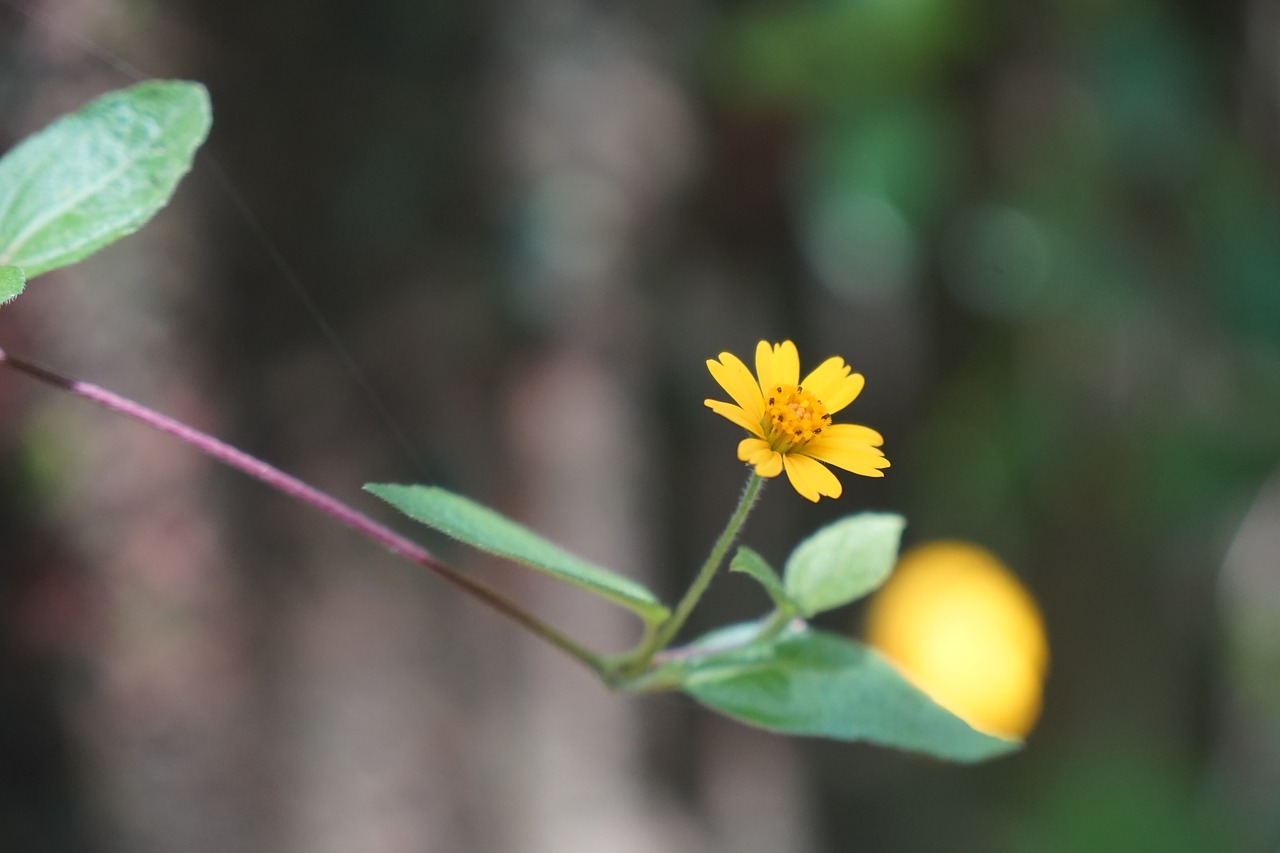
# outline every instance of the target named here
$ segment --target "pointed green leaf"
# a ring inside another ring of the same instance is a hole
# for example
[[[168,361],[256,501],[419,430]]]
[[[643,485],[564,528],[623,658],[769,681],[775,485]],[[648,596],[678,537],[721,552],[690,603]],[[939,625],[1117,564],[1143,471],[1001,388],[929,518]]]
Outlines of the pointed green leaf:
[[[798,545],[789,557],[784,570],[784,586],[806,616],[832,609],[861,598],[876,589],[887,579],[895,564],[905,520],[897,514],[867,512],[847,517],[824,527]]]
[[[729,566],[731,571],[747,574],[761,584],[775,605],[792,613],[800,612],[800,607],[793,601],[784,588],[781,579],[763,557],[747,546],[740,546]]]
[[[10,301],[23,291],[25,283],[25,273],[21,267],[9,265],[11,266],[0,266],[0,304]]]
[[[783,733],[865,742],[917,752],[956,762],[973,762],[992,758],[1019,748],[1022,742],[981,733],[931,700],[872,649],[836,635],[806,628],[785,632],[769,640],[724,648],[734,637],[751,638],[755,623],[717,632],[716,642],[699,642],[695,647],[722,649],[684,661],[681,689],[703,704],[740,721]]]
[[[518,523],[479,503],[437,487],[384,484],[365,484],[366,490],[391,504],[410,517],[478,549],[532,567],[631,609],[647,621],[654,622],[664,619],[669,615],[668,609],[644,586],[569,553]]]
[[[189,171],[194,153],[209,132],[211,113],[207,92],[200,84],[182,81],[149,81],[101,96],[78,111],[63,117],[19,144],[0,159],[0,265],[21,265],[29,277],[77,262],[102,247],[138,229],[168,202],[180,178]]]

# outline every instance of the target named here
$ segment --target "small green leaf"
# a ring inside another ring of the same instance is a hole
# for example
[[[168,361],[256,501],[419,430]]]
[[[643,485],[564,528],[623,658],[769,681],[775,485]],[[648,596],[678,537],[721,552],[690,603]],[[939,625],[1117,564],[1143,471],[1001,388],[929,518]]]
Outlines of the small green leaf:
[[[182,81],[149,81],[102,96],[21,142],[0,160],[0,265],[21,265],[30,277],[77,262],[102,247],[138,229],[168,202],[180,178],[189,171],[194,153],[208,133],[212,117],[207,92],[200,84]]]
[[[798,545],[789,557],[784,570],[784,586],[806,616],[832,609],[861,598],[877,588],[887,579],[895,564],[905,520],[900,515],[884,513],[860,513],[837,521],[824,527]]]
[[[981,733],[933,701],[870,648],[836,635],[810,629],[793,630],[764,641],[724,649],[724,639],[753,636],[754,623],[738,631],[717,631],[722,650],[684,660],[681,689],[703,704],[740,721],[783,733],[871,743],[923,753],[955,762],[980,762],[1020,748],[1021,742]],[[717,647],[710,643],[697,643],[695,647]]]
[[[4,304],[17,296],[23,291],[25,283],[25,274],[22,267],[10,265],[8,266],[0,266],[0,304]]]
[[[666,618],[670,612],[648,589],[633,581],[572,555],[525,527],[479,503],[437,487],[384,484],[365,484],[366,490],[391,504],[410,517],[478,549],[534,568],[608,599],[635,612],[647,621],[655,622]]]
[[[731,571],[747,574],[763,586],[770,598],[777,607],[792,613],[800,612],[800,608],[783,587],[781,579],[763,557],[747,546],[740,546],[729,566]]]

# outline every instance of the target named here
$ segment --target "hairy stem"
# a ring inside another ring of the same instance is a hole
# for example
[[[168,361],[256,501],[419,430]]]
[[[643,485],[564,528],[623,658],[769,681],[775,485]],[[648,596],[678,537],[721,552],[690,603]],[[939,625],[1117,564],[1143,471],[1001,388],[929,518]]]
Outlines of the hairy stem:
[[[725,527],[714,544],[706,560],[673,613],[652,637],[626,661],[625,674],[630,675],[644,671],[657,652],[665,648],[675,637],[706,590],[740,531],[759,495],[764,479],[753,472],[748,479],[738,504]]]
[[[599,674],[603,671],[603,659],[488,586],[444,564],[426,549],[333,497],[288,474],[201,431],[91,383],[79,381],[6,353],[0,348],[0,364],[173,436],[211,457],[334,519],[395,554],[416,564],[483,602]]]

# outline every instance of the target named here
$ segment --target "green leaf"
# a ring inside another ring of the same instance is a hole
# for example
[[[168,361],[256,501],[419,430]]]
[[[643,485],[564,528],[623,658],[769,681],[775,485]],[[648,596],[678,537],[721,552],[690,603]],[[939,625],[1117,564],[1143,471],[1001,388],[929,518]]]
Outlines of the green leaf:
[[[16,297],[23,291],[25,283],[25,273],[21,267],[9,265],[11,266],[0,266],[0,304],[6,303]]]
[[[884,513],[860,513],[837,521],[822,528],[797,546],[787,560],[784,572],[784,585],[791,598],[796,601],[806,616],[832,609],[861,598],[877,588],[887,579],[895,564],[905,520],[900,515]]]
[[[61,118],[13,148],[0,161],[0,265],[21,265],[30,277],[77,262],[97,250],[138,229],[168,202],[179,180],[189,171],[194,153],[206,137],[212,118],[207,92],[200,84],[182,81],[149,81],[101,96],[78,111]]]
[[[670,612],[648,589],[633,581],[590,563],[564,550],[525,527],[479,503],[437,487],[384,484],[365,484],[366,490],[391,504],[410,517],[478,549],[532,567],[631,609],[650,623],[666,619]]]
[[[697,642],[694,647],[722,649],[684,660],[680,689],[708,707],[742,722],[783,733],[871,743],[923,753],[951,761],[975,763],[1018,749],[1022,742],[981,733],[933,701],[870,648],[836,635],[806,628],[783,633],[771,639],[725,648],[734,637],[750,638],[758,628],[752,623],[715,632],[717,637]]]
[[[801,608],[789,595],[785,589],[779,576],[759,554],[747,546],[740,546],[729,566],[730,571],[745,573],[760,583],[776,606],[791,613],[801,612]]]

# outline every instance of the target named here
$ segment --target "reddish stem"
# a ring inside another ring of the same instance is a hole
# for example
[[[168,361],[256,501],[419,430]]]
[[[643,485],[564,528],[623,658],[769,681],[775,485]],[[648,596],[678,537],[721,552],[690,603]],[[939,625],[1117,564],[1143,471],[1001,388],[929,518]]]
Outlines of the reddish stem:
[[[67,377],[49,369],[8,354],[0,348],[0,364],[136,420],[185,442],[209,456],[258,480],[290,497],[327,515],[394,553],[424,568],[487,604],[599,673],[601,669],[601,658],[561,633],[490,587],[446,565],[423,547],[325,493],[263,461],[190,426],[96,385]]]

